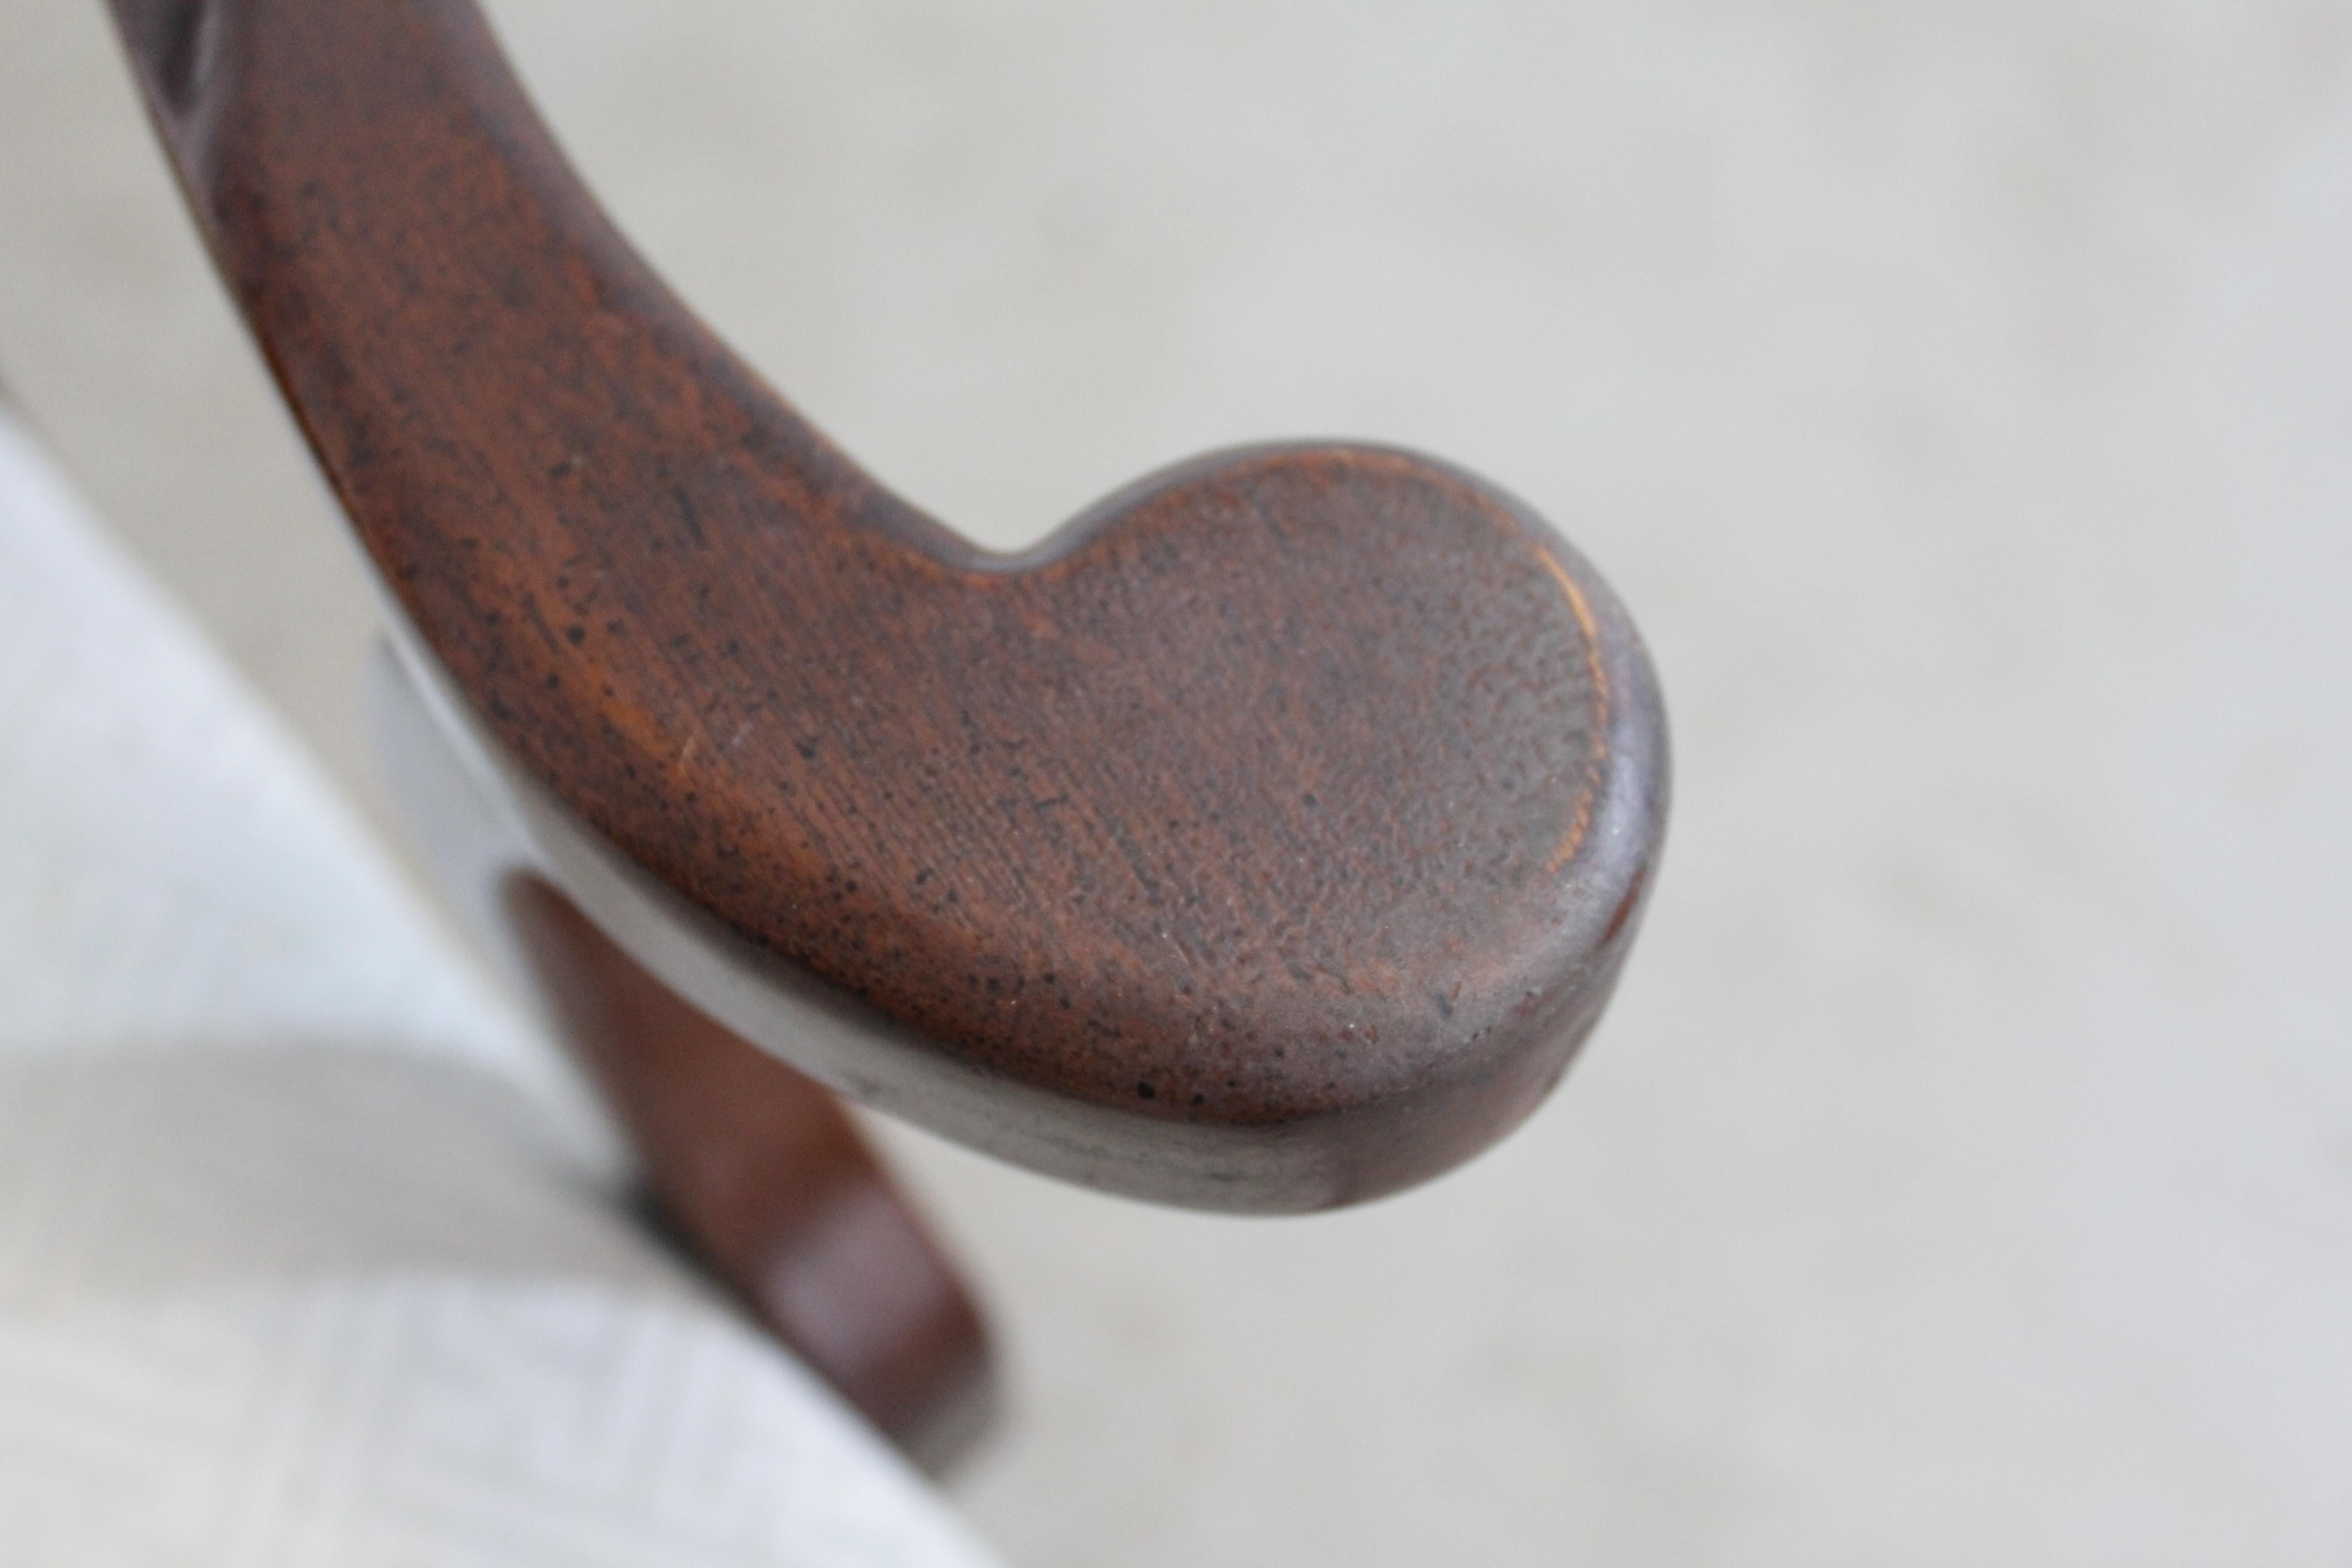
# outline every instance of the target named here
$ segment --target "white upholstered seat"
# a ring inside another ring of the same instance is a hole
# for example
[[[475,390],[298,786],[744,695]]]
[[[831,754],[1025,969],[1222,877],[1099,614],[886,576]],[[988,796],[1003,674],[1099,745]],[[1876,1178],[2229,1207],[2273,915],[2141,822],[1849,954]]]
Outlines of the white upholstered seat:
[[[476,985],[316,770],[200,637],[83,514],[19,426],[0,412],[0,1563],[89,1565],[979,1563],[986,1557],[926,1486],[812,1377],[662,1250],[625,1212],[609,1158],[541,1042]]]

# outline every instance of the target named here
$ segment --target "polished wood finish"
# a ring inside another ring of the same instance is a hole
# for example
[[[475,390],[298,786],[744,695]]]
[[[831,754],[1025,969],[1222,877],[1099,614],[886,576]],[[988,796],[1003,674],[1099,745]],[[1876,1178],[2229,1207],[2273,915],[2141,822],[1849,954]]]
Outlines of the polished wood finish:
[[[1118,493],[1024,555],[988,555],[883,489],[772,394],[682,307],[605,222],[533,115],[467,0],[114,0],[127,40],[198,219],[328,476],[421,642],[503,749],[576,818],[711,921],[817,988],[956,1101],[988,1108],[956,1131],[1041,1158],[1016,1131],[1049,1123],[1093,1180],[1229,1208],[1307,1208],[1375,1195],[1440,1171],[1495,1139],[1540,1101],[1598,1015],[1636,928],[1664,820],[1664,725],[1645,655],[1615,598],[1578,555],[1517,501],[1453,468],[1393,450],[1332,445],[1253,448],[1194,460]],[[855,1066],[808,1058],[837,1089],[869,1087]]]
[[[639,1155],[651,1197],[692,1249],[772,1330],[901,1448],[935,1471],[953,1460],[986,1424],[994,1394],[990,1354],[980,1315],[951,1267],[831,1093],[694,1009],[635,963],[549,884],[525,875],[509,883],[507,905],[562,1033],[613,1108]]]

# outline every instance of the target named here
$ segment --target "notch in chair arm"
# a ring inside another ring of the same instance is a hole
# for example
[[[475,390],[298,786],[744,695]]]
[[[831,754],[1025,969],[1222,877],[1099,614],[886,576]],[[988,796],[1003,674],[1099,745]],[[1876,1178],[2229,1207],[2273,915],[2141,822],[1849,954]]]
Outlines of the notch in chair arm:
[[[215,258],[394,601],[419,670],[520,801],[532,835],[570,892],[628,949],[732,1026],[840,1089],[1033,1166],[1146,1197],[1227,1209],[1309,1209],[1376,1195],[1441,1171],[1501,1135],[1542,1100],[1600,1013],[1636,928],[1663,834],[1668,764],[1657,686],[1632,623],[1591,568],[1522,504],[1454,468],[1395,450],[1340,444],[1263,447],[1204,457],[1136,483],[1022,555],[988,554],[882,489],[773,394],[677,300],[605,220],[535,116],[468,0],[114,0],[152,109]]]

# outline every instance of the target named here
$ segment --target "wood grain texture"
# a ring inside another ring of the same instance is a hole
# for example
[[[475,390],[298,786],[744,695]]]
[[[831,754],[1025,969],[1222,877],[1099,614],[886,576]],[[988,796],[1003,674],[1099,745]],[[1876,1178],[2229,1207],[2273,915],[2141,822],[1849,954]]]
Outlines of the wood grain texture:
[[[1262,447],[1202,458],[1135,484],[1019,557],[986,554],[880,488],[759,382],[669,294],[602,217],[537,121],[466,0],[115,0],[128,42],[197,216],[330,479],[415,630],[500,742],[580,820],[701,910],[826,988],[884,1036],[919,1042],[960,1094],[1085,1108],[1099,1138],[1234,1170],[1220,1206],[1311,1207],[1377,1194],[1444,1169],[1496,1137],[1538,1103],[1597,1016],[1633,934],[1663,831],[1667,769],[1655,681],[1622,608],[1588,565],[1519,502],[1455,468],[1394,450],[1333,445]],[[1251,1149],[1305,1150],[1311,1177],[1254,1184]]]

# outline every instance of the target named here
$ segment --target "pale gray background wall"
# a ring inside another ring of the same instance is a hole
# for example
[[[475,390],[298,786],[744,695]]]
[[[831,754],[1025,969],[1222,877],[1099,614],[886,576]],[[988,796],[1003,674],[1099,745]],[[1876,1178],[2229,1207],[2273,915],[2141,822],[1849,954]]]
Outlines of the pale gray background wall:
[[[1615,1012],[1554,1106],[1496,1154],[1433,1188],[1354,1215],[1277,1225],[1189,1218],[1065,1191],[908,1135],[898,1142],[1002,1304],[1020,1406],[958,1495],[1013,1560],[1038,1563],[2342,1563],[2352,1552],[2352,1061],[2347,671],[2352,669],[2352,11],[2315,5],[1219,3],[814,4],[509,0],[493,12],[574,153],[639,242],[807,411],[902,490],[995,544],[1026,540],[1130,475],[1209,446],[1281,434],[1357,434],[1428,447],[1486,471],[1559,521],[1613,579],[1650,634],[1678,728],[1678,818],[1650,928]],[[379,805],[353,694],[372,612],[354,562],[194,247],[90,0],[0,0],[0,372],[105,510],[372,810]]]

